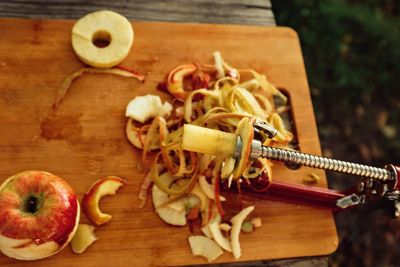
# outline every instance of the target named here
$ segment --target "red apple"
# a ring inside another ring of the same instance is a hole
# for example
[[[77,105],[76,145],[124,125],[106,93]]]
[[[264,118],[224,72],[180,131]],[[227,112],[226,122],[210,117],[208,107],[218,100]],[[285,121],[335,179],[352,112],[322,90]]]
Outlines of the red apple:
[[[92,223],[98,226],[107,222],[113,217],[108,214],[102,212],[99,207],[99,202],[102,197],[106,195],[114,195],[119,188],[127,183],[127,181],[118,177],[110,176],[105,178],[101,179],[94,183],[87,193],[84,196],[81,202],[83,212],[88,218]]]
[[[77,228],[80,214],[79,202],[75,193],[65,180],[47,172],[37,171],[25,171],[11,177],[4,181],[0,188],[0,250],[6,255],[13,258],[24,260],[34,260],[48,257],[58,252],[66,246],[72,238]]]

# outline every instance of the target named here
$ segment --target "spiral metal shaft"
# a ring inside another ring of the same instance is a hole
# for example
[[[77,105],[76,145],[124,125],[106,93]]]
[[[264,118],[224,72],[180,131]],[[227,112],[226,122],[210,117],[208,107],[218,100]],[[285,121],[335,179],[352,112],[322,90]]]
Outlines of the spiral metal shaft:
[[[387,169],[374,167],[355,163],[332,159],[314,155],[274,147],[262,146],[259,141],[253,141],[251,156],[251,158],[262,157],[270,159],[302,165],[310,167],[356,175],[381,181],[395,180],[394,173]]]

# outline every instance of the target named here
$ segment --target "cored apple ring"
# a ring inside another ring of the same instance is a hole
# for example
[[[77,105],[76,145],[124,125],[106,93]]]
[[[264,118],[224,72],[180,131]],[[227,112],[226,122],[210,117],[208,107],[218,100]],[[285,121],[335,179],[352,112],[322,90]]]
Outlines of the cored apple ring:
[[[78,20],[72,30],[72,45],[75,52],[82,61],[91,66],[99,68],[109,68],[115,66],[125,59],[129,52],[133,43],[134,37],[134,33],[130,22],[123,16],[113,11],[103,10],[90,13]]]

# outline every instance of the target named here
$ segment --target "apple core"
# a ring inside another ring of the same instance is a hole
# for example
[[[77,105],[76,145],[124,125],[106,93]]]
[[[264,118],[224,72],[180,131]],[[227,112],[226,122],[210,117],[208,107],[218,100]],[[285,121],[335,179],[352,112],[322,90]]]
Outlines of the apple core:
[[[27,213],[34,214],[39,211],[42,205],[42,199],[33,195],[29,195],[23,203],[23,207],[24,206],[22,210],[26,212]]]

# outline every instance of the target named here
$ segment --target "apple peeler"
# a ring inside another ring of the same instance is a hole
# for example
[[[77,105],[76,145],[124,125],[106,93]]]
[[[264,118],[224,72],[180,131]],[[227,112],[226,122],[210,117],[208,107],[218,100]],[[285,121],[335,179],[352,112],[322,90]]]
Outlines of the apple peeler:
[[[400,167],[389,164],[381,168],[333,159],[286,149],[272,147],[261,145],[268,138],[272,138],[277,134],[277,130],[261,120],[255,120],[254,125],[255,137],[252,142],[251,148],[250,159],[255,160],[260,157],[283,162],[300,166],[305,166],[354,175],[360,176],[362,181],[345,191],[340,191],[312,186],[302,185],[276,181],[271,181],[263,192],[258,191],[253,193],[262,198],[265,197],[299,204],[303,204],[340,211],[365,203],[371,200],[385,198],[394,204],[394,216],[399,218],[400,212],[400,185],[398,181],[400,176]],[[234,157],[239,158],[242,146],[241,137],[237,137],[236,146],[236,151]]]

